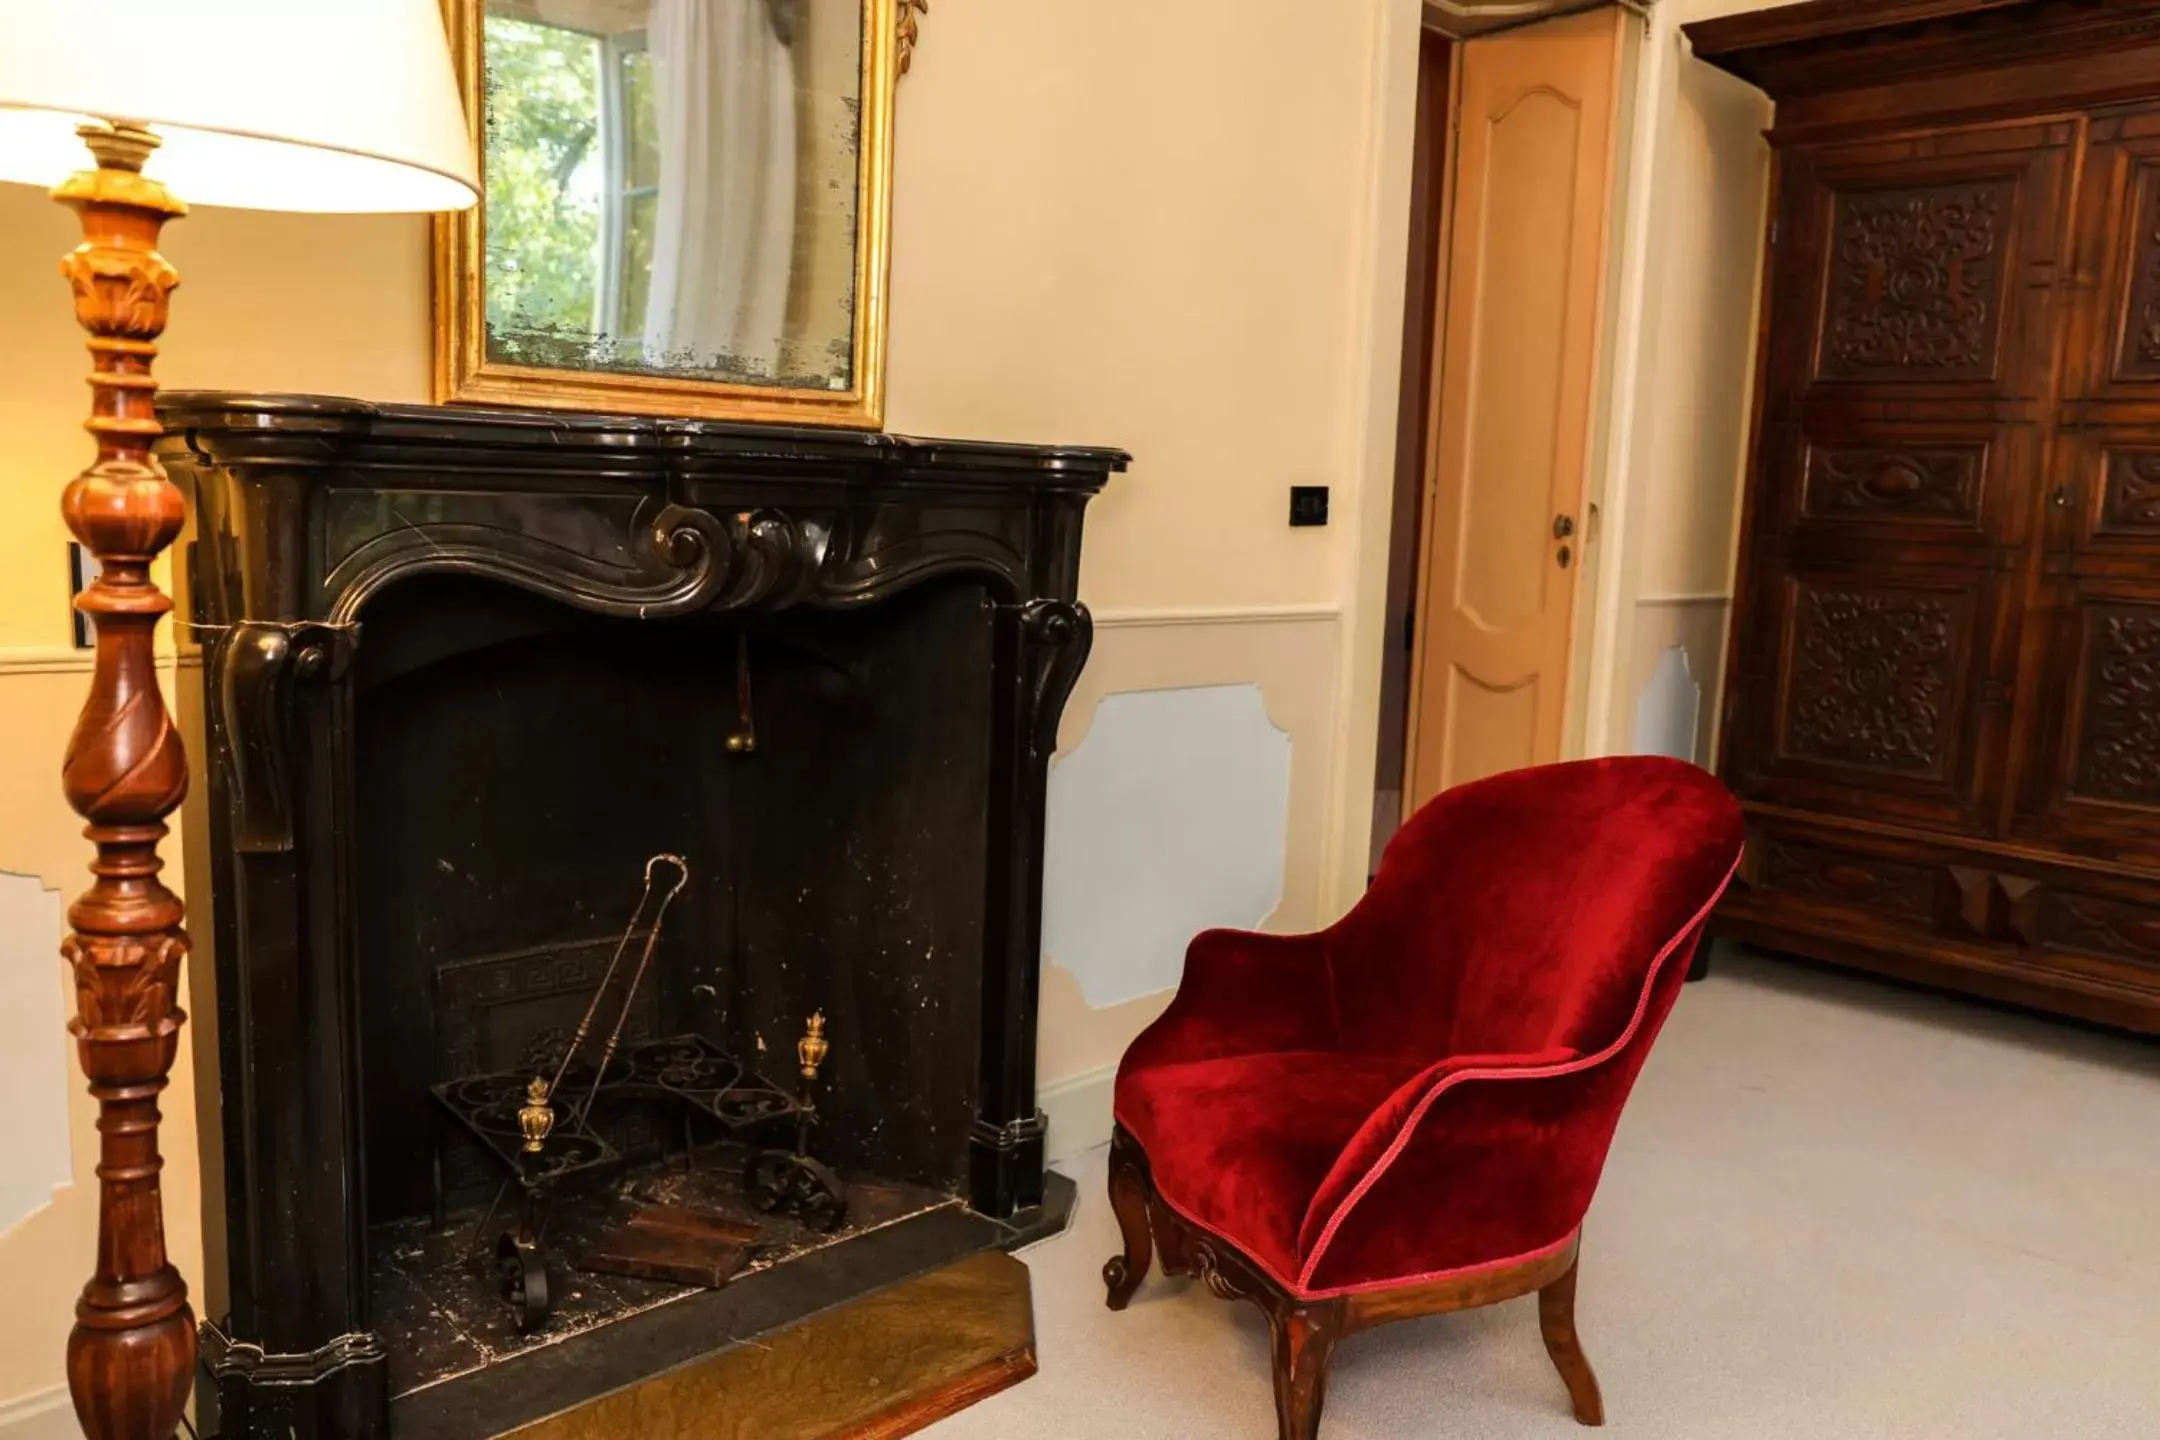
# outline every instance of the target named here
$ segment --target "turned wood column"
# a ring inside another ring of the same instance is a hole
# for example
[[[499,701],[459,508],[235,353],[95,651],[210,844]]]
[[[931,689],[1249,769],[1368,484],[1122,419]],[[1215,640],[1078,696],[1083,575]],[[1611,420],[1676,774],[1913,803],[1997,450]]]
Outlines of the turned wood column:
[[[74,970],[78,1012],[70,1028],[99,1113],[100,1224],[95,1273],[82,1291],[67,1356],[70,1389],[81,1425],[91,1440],[167,1440],[179,1425],[194,1368],[197,1336],[184,1282],[167,1258],[163,1232],[158,1101],[175,1058],[183,1014],[174,1002],[185,941],[182,902],[160,881],[159,843],[188,783],[181,743],[162,700],[155,671],[154,632],[172,602],[152,583],[151,566],[183,528],[183,500],[149,452],[159,433],[151,368],[178,273],[155,249],[161,226],[186,210],[159,185],[138,173],[156,138],[130,127],[85,126],[81,132],[100,165],[65,181],[53,196],[79,213],[84,240],[61,261],[92,356],[94,463],[67,487],[61,505],[71,531],[103,568],[76,604],[96,622],[96,657],[90,694],[63,761],[64,790],[96,850],[93,885],[71,907],[63,954]]]

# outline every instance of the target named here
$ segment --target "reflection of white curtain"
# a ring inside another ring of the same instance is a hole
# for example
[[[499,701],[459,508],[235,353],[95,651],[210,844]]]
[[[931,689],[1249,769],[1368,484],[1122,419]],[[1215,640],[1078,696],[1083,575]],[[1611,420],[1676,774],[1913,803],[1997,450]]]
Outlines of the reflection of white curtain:
[[[649,363],[711,365],[717,356],[771,375],[776,369],[790,285],[796,214],[796,129],[792,54],[774,30],[769,0],[653,0],[647,41],[653,64],[660,176],[645,343]]]

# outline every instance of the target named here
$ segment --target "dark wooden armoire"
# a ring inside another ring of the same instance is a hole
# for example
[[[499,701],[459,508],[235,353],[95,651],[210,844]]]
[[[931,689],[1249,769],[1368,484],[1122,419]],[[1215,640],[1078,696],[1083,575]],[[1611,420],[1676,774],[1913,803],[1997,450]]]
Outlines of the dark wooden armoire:
[[[1750,813],[1750,857],[1719,919],[1723,932],[1774,948],[2160,1033],[2160,0],[1818,0],[1686,27],[1697,55],[1760,86],[1777,102],[1755,443],[1745,516],[1720,765]]]

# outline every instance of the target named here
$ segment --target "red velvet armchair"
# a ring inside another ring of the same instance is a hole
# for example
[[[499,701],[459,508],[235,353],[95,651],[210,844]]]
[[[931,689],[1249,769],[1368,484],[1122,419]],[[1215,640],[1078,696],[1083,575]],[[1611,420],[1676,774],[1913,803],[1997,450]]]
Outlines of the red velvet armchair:
[[[1375,882],[1356,909],[1328,931],[1299,937],[1208,931],[1192,942],[1177,999],[1129,1048],[1118,1074],[1110,1191],[1126,1248],[1104,1267],[1111,1309],[1124,1309],[1157,1253],[1166,1273],[1198,1275],[1216,1295],[1255,1301],[1270,1317],[1281,1440],[1316,1437],[1330,1355],[1339,1337],[1387,1321],[1540,1293],[1541,1331],[1582,1424],[1603,1423],[1597,1384],[1574,1333],[1573,1300],[1580,1231],[1627,1094],[1686,977],[1705,920],[1736,868],[1743,836],[1739,806],[1713,777],[1684,762],[1641,756],[1558,765],[1509,773],[1449,791],[1419,812],[1388,847]]]

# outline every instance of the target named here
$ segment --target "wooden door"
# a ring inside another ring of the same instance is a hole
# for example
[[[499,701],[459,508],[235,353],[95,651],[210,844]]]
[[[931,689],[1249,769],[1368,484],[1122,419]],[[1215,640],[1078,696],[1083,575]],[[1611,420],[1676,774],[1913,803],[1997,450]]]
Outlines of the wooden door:
[[[1955,128],[1903,139],[1784,150],[1767,299],[1771,327],[1727,702],[1722,770],[1743,799],[1821,814],[1872,818],[1979,837],[1999,834],[2038,479],[2054,440],[2058,324],[2079,124],[2070,120]]]
[[[2084,284],[2065,341],[2064,430],[2038,507],[2043,546],[2023,684],[2026,763],[2013,830],[2018,839],[2105,859],[2160,865],[2160,111],[2101,116],[2088,157],[2075,267]],[[2147,964],[2160,963],[2160,913],[2147,908],[2122,925],[2113,951]]]
[[[1564,727],[1570,636],[1578,573],[1613,171],[1622,13],[1615,9],[1555,21],[1463,45],[1458,93],[1454,201],[1438,318],[1440,337],[1406,785],[1412,806],[1451,786],[1491,773],[1559,758]]]

